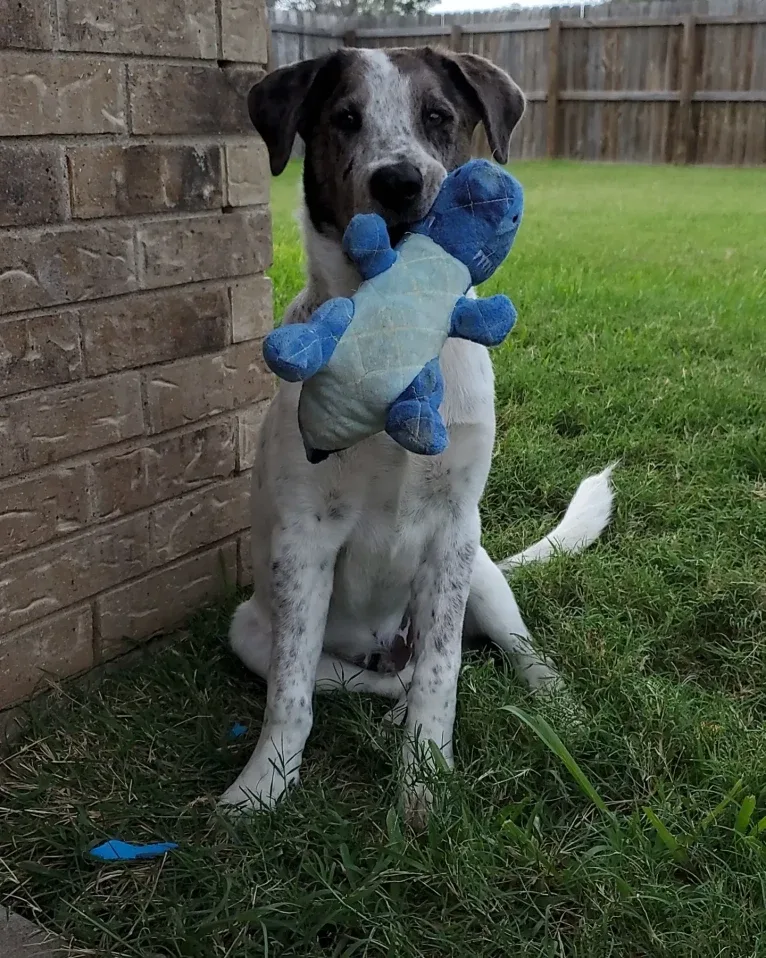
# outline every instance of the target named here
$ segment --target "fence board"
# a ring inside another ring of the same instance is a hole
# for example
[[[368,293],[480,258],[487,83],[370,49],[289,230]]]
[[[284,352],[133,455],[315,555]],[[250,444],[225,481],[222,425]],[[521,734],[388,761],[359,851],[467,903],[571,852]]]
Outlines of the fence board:
[[[512,75],[527,94],[527,112],[511,144],[511,157],[533,158],[548,155],[586,159],[644,162],[691,162],[736,165],[766,164],[766,0],[614,0],[600,5],[562,8],[546,6],[444,15],[364,17],[352,21],[280,10],[271,13],[273,67],[321,55],[346,44],[374,47],[414,47],[429,43],[485,56]],[[475,149],[488,156],[486,137],[478,130]]]

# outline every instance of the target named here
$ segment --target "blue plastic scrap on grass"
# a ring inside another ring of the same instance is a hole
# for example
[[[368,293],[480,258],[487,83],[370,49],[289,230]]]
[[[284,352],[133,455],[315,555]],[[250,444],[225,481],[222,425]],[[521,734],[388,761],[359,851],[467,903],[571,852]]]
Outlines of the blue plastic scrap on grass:
[[[248,726],[244,725],[240,723],[235,723],[232,727],[229,732],[229,737],[233,739],[241,737],[245,735],[248,730]]]
[[[104,861],[126,861],[158,857],[179,847],[176,843],[133,844],[117,840],[110,840],[90,850],[90,855]]]

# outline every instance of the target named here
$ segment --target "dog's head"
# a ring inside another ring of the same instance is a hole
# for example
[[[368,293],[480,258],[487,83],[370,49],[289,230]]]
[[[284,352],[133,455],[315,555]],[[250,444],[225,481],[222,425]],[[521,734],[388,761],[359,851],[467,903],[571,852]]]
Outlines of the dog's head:
[[[454,54],[426,47],[414,49],[379,50],[347,49],[285,67],[268,75],[250,91],[248,103],[252,122],[268,147],[272,173],[277,175],[286,167],[297,133],[305,141],[304,184],[307,211],[314,227],[322,233],[342,233],[355,213],[378,212],[392,229],[394,242],[406,225],[419,219],[430,209],[446,173],[469,159],[471,142],[476,125],[483,123],[495,160],[507,162],[511,132],[524,111],[524,95],[508,75],[485,59],[471,54]]]

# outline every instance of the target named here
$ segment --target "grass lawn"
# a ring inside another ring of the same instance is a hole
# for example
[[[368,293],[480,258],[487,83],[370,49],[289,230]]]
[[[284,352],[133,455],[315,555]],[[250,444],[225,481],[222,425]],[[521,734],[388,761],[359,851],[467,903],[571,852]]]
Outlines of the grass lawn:
[[[199,615],[183,643],[91,690],[66,689],[38,707],[0,796],[0,899],[73,937],[92,955],[201,958],[296,956],[659,958],[766,957],[766,171],[538,164],[513,168],[527,188],[527,213],[512,256],[488,287],[509,292],[520,310],[517,328],[495,356],[499,430],[494,466],[483,505],[486,545],[499,558],[531,542],[552,527],[582,476],[619,457],[616,517],[603,541],[586,554],[519,571],[512,584],[537,640],[554,654],[588,718],[580,729],[548,716],[607,809],[600,811],[557,757],[505,705],[540,714],[501,656],[476,651],[466,657],[460,688],[456,773],[443,783],[428,833],[414,840],[401,832],[392,760],[398,746],[379,726],[384,704],[352,696],[318,700],[302,784],[274,813],[234,827],[212,814],[214,798],[230,783],[256,741],[264,690],[232,661],[222,642],[231,605]],[[274,187],[275,285],[279,311],[301,286],[298,231],[291,217],[300,173],[295,165]],[[161,862],[97,867],[82,853],[106,836],[141,841],[176,840],[182,847]],[[234,720],[250,725],[243,739],[226,740]]]

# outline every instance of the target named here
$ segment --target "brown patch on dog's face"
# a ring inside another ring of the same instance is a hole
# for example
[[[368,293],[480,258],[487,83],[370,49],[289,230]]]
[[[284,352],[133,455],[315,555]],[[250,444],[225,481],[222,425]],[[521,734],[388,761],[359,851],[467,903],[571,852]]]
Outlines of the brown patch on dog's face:
[[[427,48],[390,50],[344,50],[274,72],[252,89],[249,99],[251,118],[266,142],[275,175],[285,167],[297,132],[305,140],[304,189],[310,219],[317,230],[330,235],[342,233],[353,215],[360,212],[378,212],[392,229],[392,239],[428,211],[447,172],[469,159],[472,138],[476,125],[482,121],[497,160],[506,161],[510,134],[525,108],[522,93],[506,74],[487,61],[467,54],[456,55]]]

